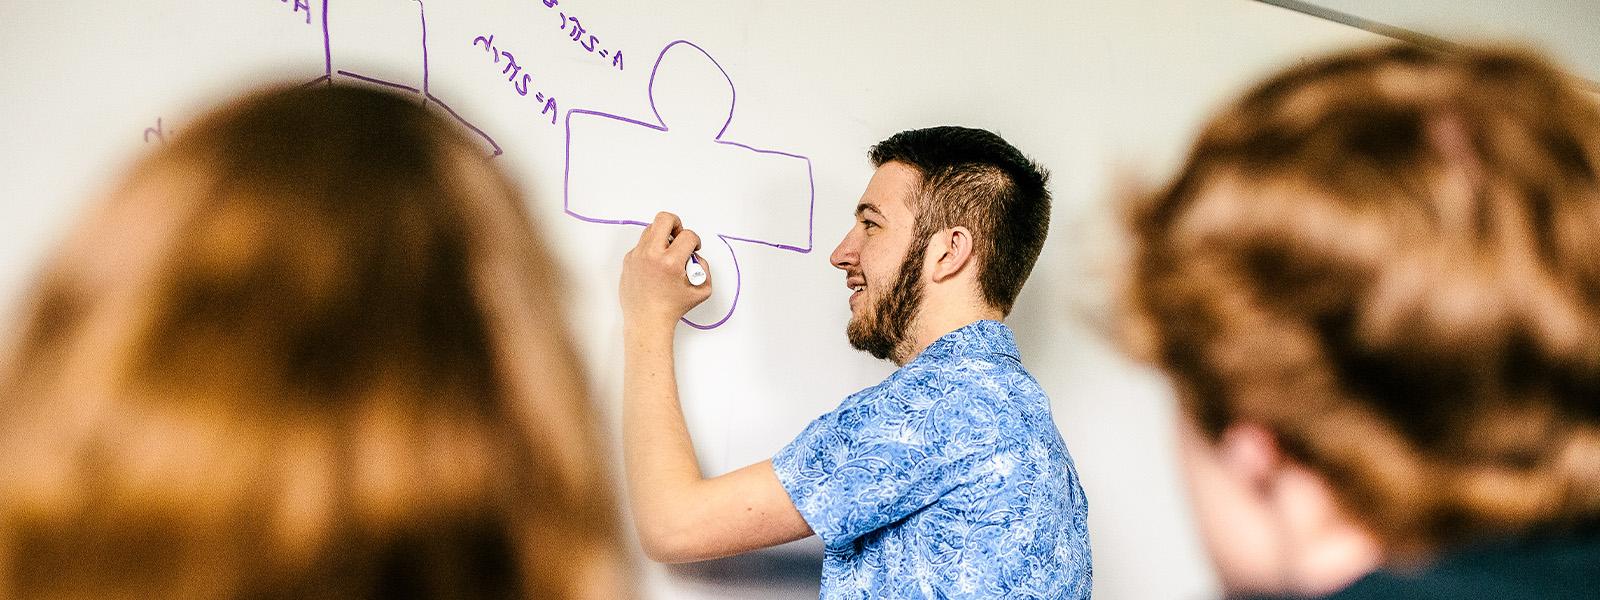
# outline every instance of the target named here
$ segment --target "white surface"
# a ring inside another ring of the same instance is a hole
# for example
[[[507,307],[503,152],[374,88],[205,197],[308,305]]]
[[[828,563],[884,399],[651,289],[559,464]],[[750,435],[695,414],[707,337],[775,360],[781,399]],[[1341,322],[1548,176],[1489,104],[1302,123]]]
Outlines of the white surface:
[[[1491,41],[1513,41],[1539,49],[1562,61],[1577,74],[1600,86],[1600,2],[1588,0],[1410,0],[1403,2],[1388,0],[1305,0],[1312,4],[1387,25],[1399,27],[1456,42]]]
[[[1215,590],[1193,537],[1174,474],[1166,393],[1158,380],[1120,359],[1103,334],[1113,232],[1107,217],[1117,173],[1164,177],[1180,158],[1203,118],[1247,83],[1298,58],[1376,36],[1248,0],[1103,2],[816,1],[810,2],[564,0],[553,10],[538,0],[437,0],[428,3],[429,90],[501,143],[500,164],[514,173],[530,196],[530,211],[570,274],[570,310],[601,404],[614,411],[620,388],[620,336],[615,289],[621,255],[637,237],[637,227],[585,224],[562,213],[565,111],[581,107],[648,122],[650,65],[668,42],[690,39],[714,56],[737,88],[737,109],[724,139],[810,156],[815,182],[815,245],[811,254],[735,244],[743,279],[738,308],[725,325],[708,333],[681,328],[681,378],[689,421],[706,468],[719,473],[769,456],[814,417],[890,372],[889,366],[849,349],[842,334],[848,312],[842,275],[826,263],[871,172],[864,153],[871,144],[903,128],[957,123],[995,130],[1053,170],[1056,202],[1050,242],[1011,319],[1027,363],[1053,398],[1055,415],[1080,470],[1090,503],[1098,599],[1204,598]],[[143,147],[143,132],[161,119],[164,134],[179,136],[201,107],[266,81],[307,81],[323,73],[322,28],[282,0],[45,2],[0,0],[0,111],[7,125],[0,139],[0,297],[12,299],[76,213]],[[332,0],[334,66],[421,87],[421,34],[411,0]],[[814,597],[814,583],[773,587],[644,565],[641,581],[659,598]],[[707,190],[761,190],[775,198],[797,192],[791,171],[739,166],[699,164]],[[532,92],[523,98],[475,38],[483,34],[516,56],[533,89],[556,97],[562,117],[553,126]],[[609,154],[583,155],[581,169],[606,171],[624,185],[659,177],[684,185],[685,170],[623,165]],[[622,71],[572,41],[557,22],[563,9],[579,17],[605,48],[626,53]],[[692,105],[723,103],[716,79],[686,68],[684,80],[704,93],[669,99],[692,127],[702,120]],[[791,238],[798,218],[788,211],[737,212],[739,221]],[[631,210],[654,211],[654,199],[642,194],[625,200]],[[671,157],[716,162],[718,147]],[[729,281],[724,263],[710,255],[714,284]],[[815,542],[787,551],[816,555]]]

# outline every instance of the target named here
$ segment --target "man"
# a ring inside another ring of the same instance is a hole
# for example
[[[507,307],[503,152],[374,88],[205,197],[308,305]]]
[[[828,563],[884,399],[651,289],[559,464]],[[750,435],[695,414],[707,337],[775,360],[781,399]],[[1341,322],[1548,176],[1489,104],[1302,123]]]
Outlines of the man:
[[[1047,397],[1023,368],[1005,318],[1039,254],[1048,229],[1049,201],[1044,171],[992,132],[954,127],[938,127],[899,133],[871,149],[875,172],[855,212],[858,221],[830,257],[851,290],[850,344],[902,367],[885,381],[847,397],[837,409],[817,419],[775,457],[716,478],[702,478],[682,417],[673,370],[673,333],[678,318],[709,295],[709,286],[690,286],[683,269],[701,240],[668,212],[658,215],[625,260],[621,289],[625,326],[625,460],[636,524],[646,553],[656,561],[679,562],[721,557],[819,534],[826,546],[822,598],[1087,598],[1091,587],[1085,499],[1071,459],[1052,421]]]

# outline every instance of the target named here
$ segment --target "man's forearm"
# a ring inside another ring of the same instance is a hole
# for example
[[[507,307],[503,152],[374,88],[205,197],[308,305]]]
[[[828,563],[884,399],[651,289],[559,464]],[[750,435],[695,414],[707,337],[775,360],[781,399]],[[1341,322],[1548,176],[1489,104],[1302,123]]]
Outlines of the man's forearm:
[[[677,505],[690,487],[701,481],[702,477],[680,406],[674,368],[673,327],[629,329],[625,337],[624,407],[623,411],[624,455],[629,497],[641,539],[648,551],[670,543],[671,538],[681,534],[671,521],[684,511]]]

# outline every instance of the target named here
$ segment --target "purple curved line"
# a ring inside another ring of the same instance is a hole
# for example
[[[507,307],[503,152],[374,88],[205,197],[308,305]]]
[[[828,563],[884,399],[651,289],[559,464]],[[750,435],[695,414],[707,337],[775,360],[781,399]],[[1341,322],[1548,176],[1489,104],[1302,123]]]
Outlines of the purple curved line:
[[[329,27],[329,3],[333,0],[324,0],[322,4],[322,33],[324,45],[325,74],[302,85],[308,87],[324,81],[332,85],[334,73],[340,75],[395,89],[403,90],[421,96],[424,104],[432,103],[441,107],[459,123],[486,141],[493,149],[492,158],[503,155],[503,149],[489,134],[473,124],[429,91],[431,74],[427,40],[428,29],[425,12],[425,0],[414,0],[419,6],[419,16],[421,27],[423,67],[423,88],[419,90],[414,87],[342,70],[333,71],[331,54],[331,31]]]
[[[425,99],[442,108],[458,122],[481,137],[490,144],[494,151],[492,156],[501,156],[503,152],[499,144],[488,134],[465,119],[447,104],[435,96],[430,93],[424,93]]]
[[[667,131],[664,126],[651,124],[636,120],[591,110],[574,108],[568,110],[565,120],[564,126],[566,133],[564,150],[563,191],[563,211],[570,216],[585,222],[601,224],[649,226],[646,222],[624,219],[620,220],[604,219],[585,216],[571,209],[570,204],[570,191],[571,181],[570,174],[572,157],[571,148],[572,134],[570,125],[574,114],[584,114],[603,117],[621,121],[659,131]]]
[[[590,115],[604,117],[629,123],[635,125],[646,127],[654,130],[664,132],[669,130],[666,126],[659,124],[653,124],[625,117],[587,109],[576,108],[568,110],[568,123],[570,126],[570,118],[573,113]]]
[[[424,104],[426,104],[429,98],[428,90],[429,88],[429,61],[427,41],[428,31],[425,10],[425,5],[423,0],[413,0],[419,4],[419,16],[421,24],[423,71],[423,79],[422,90],[424,97]]]
[[[666,121],[659,115],[654,96],[654,83],[661,63],[670,49],[679,44],[688,45],[701,53],[721,72],[728,84],[732,95],[726,120],[714,139],[720,140],[722,136],[730,125],[736,108],[737,94],[731,78],[724,68],[708,52],[698,45],[686,40],[676,40],[666,45],[659,54],[652,68],[652,72],[647,87],[647,94],[651,107],[652,112],[662,127],[662,131],[667,130]]]
[[[716,66],[726,80],[733,95],[730,101],[728,117],[714,139],[715,143],[741,148],[755,153],[777,155],[804,160],[807,168],[809,204],[808,208],[807,241],[804,247],[721,233],[715,234],[728,248],[735,268],[735,293],[733,302],[725,316],[713,323],[704,325],[682,318],[683,323],[698,329],[707,330],[723,325],[732,315],[742,294],[742,273],[731,241],[746,242],[804,254],[810,253],[814,247],[815,193],[814,165],[807,156],[782,151],[763,149],[740,143],[721,139],[730,125],[736,106],[737,94],[731,76],[703,47],[686,40],[675,40],[664,47],[654,63],[647,90],[652,113],[657,121],[653,124],[635,119],[598,111],[578,108],[568,110],[565,121],[565,160],[563,174],[563,213],[587,223],[618,225],[649,226],[646,222],[629,219],[606,219],[586,216],[575,211],[570,207],[572,120],[575,114],[602,117],[666,133],[669,128],[656,107],[653,88],[660,65],[668,51],[676,45],[683,44],[696,49]]]
[[[813,164],[808,157],[796,154],[781,151],[761,149],[736,142],[720,140],[720,133],[716,143],[742,148],[756,153],[778,155],[799,159],[805,161],[808,172],[809,194],[808,219],[808,238],[805,247],[801,247],[749,238],[730,236],[726,239],[731,239],[764,245],[805,254],[810,252],[814,247],[815,188]]]
[[[392,82],[347,71],[339,70],[336,74],[359,80],[396,89],[404,90],[416,94],[420,94],[421,90],[408,85]]]
[[[734,263],[736,281],[734,298],[727,312],[718,320],[712,323],[704,325],[693,322],[686,317],[679,319],[684,323],[694,328],[702,330],[710,330],[723,324],[731,318],[737,307],[742,291],[742,273],[738,262],[737,255],[727,237],[719,235],[719,237],[727,248]]]
[[[324,44],[325,72],[323,76],[329,79],[331,85],[331,77],[333,73],[331,55],[331,44],[328,23],[328,2],[332,0],[323,0],[321,13],[322,29]]]

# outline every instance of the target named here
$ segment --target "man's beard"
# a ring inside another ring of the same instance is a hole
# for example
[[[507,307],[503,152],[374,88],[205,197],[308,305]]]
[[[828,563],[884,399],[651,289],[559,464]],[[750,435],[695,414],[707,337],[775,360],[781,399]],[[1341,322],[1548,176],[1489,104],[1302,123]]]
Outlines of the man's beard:
[[[925,237],[920,244],[914,243],[901,265],[893,287],[875,302],[861,318],[852,318],[847,327],[847,336],[853,348],[865,351],[879,359],[889,359],[900,366],[908,361],[914,346],[910,336],[922,298],[923,286],[921,275],[927,244]]]

